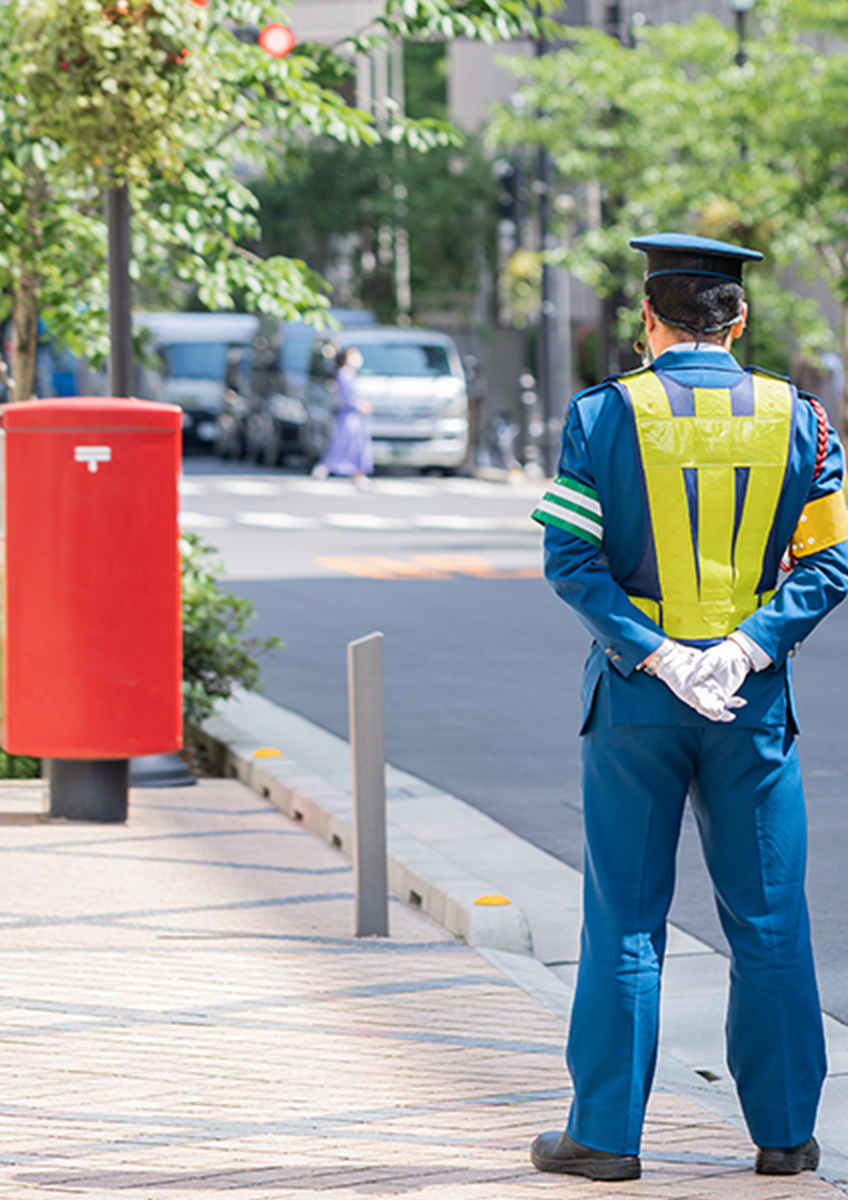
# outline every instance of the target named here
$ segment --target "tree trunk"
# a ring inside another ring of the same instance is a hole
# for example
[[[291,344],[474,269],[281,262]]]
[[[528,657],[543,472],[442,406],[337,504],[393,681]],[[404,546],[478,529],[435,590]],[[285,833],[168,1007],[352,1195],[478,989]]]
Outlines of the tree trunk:
[[[38,282],[36,274],[28,268],[22,268],[14,301],[13,316],[15,331],[15,347],[13,373],[15,382],[14,401],[26,401],[34,397],[38,343]]]

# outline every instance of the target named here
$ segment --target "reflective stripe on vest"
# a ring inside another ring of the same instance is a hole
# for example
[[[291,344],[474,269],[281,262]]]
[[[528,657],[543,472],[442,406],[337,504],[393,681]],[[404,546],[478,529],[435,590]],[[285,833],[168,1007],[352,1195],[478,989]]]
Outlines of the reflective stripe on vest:
[[[632,406],[649,508],[660,595],[659,601],[631,596],[633,603],[658,623],[670,637],[692,640],[724,637],[773,595],[773,591],[757,592],[787,468],[795,399],[789,383],[755,373],[747,376],[753,386],[753,415],[734,416],[730,389],[706,388],[683,389],[675,385],[678,398],[684,394],[690,415],[676,415],[659,374],[649,370],[617,381]]]

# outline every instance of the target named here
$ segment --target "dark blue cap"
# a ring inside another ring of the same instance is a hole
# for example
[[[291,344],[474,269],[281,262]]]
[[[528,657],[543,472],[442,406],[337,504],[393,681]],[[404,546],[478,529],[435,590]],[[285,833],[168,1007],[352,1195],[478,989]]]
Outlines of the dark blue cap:
[[[629,243],[631,248],[645,252],[648,260],[645,280],[658,276],[678,274],[711,276],[742,284],[742,269],[745,263],[762,260],[764,256],[760,252],[713,239],[675,233],[662,233],[633,239]]]

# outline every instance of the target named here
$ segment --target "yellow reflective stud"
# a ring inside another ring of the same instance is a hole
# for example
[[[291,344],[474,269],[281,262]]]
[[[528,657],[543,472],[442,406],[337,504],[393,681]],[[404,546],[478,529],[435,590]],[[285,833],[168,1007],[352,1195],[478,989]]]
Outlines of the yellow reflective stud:
[[[503,895],[497,894],[488,894],[478,897],[473,904],[480,906],[502,906],[509,905],[513,902]]]
[[[277,749],[268,747],[264,747],[256,750],[254,753],[253,757],[258,758],[273,758],[282,757],[282,753]]]

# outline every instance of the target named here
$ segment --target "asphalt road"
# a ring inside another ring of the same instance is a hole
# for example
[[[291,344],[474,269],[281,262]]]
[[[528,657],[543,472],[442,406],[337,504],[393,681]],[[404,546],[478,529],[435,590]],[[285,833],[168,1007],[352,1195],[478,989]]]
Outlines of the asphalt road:
[[[343,737],[347,734],[345,648],[348,641],[377,629],[385,634],[388,759],[475,805],[520,835],[578,868],[582,862],[578,724],[580,675],[589,637],[540,576],[540,534],[527,517],[538,489],[469,480],[379,478],[367,492],[333,479],[321,485],[298,475],[189,458],[183,495],[184,523],[221,549],[231,587],[257,606],[256,632],[279,632],[288,648],[262,665],[266,695]],[[848,852],[848,741],[842,729],[848,689],[848,604],[831,615],[795,659],[810,828],[809,894],[824,1008],[848,1022],[848,874],[844,865]],[[691,814],[686,814],[678,861],[678,888],[671,919],[718,949],[725,949]]]

